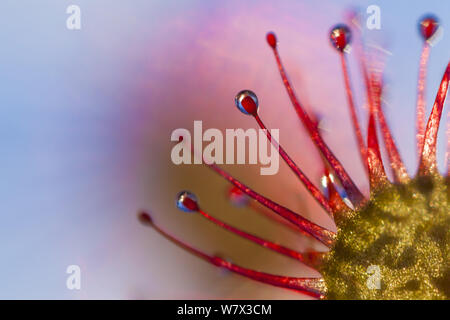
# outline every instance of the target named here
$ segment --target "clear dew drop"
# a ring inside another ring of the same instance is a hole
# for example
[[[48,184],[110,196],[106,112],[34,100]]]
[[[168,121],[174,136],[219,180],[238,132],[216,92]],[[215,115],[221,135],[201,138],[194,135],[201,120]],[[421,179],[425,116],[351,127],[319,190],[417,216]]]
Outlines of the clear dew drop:
[[[234,186],[228,190],[228,198],[232,204],[238,207],[240,207],[244,206],[248,204],[250,200],[250,198],[238,188]]]
[[[256,95],[253,91],[247,90],[241,90],[235,97],[235,103],[238,109],[243,113],[247,115],[256,115],[257,113],[259,102],[258,104],[258,99]],[[250,97],[253,102],[252,104],[250,100],[248,100]]]
[[[330,41],[333,47],[337,49],[338,51],[343,52],[351,42],[351,32],[349,28],[345,25],[343,24],[338,24],[331,29],[330,34]]]
[[[426,15],[419,20],[419,31],[422,36],[425,40],[429,40],[430,38],[434,36],[439,27],[439,22],[437,18],[433,15]]]
[[[327,175],[323,175],[320,179],[320,183],[323,193],[328,197],[329,192],[328,187],[328,177]]]
[[[176,204],[177,208],[185,212],[194,212],[198,211],[197,201],[197,197],[192,193],[188,191],[182,191],[177,194],[176,199]]]

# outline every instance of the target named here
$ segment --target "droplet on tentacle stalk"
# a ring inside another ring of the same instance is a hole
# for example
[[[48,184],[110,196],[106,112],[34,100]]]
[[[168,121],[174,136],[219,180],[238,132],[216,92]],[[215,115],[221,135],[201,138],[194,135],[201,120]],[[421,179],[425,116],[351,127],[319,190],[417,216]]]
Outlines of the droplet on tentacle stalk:
[[[249,202],[250,198],[243,192],[238,188],[234,186],[233,186],[228,189],[227,194],[228,198],[232,204],[238,207],[246,206]]]
[[[192,193],[188,191],[182,191],[177,194],[176,201],[176,206],[181,210],[185,212],[196,212],[199,210],[197,202],[197,197]]]
[[[257,96],[256,95],[253,91],[247,90],[241,90],[235,97],[235,103],[238,109],[243,113],[247,115],[253,115],[253,116],[257,115],[258,109],[258,105],[259,105]]]
[[[430,38],[434,36],[439,27],[439,23],[437,18],[433,15],[427,15],[423,17],[422,17],[419,22],[419,31],[425,40],[429,40]]]
[[[351,40],[351,32],[349,28],[345,25],[343,24],[338,24],[331,29],[330,36],[330,40],[332,45],[338,50],[342,52],[347,49],[350,44]]]

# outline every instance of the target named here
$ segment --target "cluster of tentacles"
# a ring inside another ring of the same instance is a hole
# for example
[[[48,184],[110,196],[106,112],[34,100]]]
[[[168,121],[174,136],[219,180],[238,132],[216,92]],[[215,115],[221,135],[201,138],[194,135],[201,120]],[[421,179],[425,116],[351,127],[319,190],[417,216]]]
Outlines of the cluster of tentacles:
[[[236,106],[244,113],[254,117],[282,158],[314,198],[336,223],[337,229],[336,233],[321,227],[289,209],[280,205],[249,188],[213,163],[203,161],[206,165],[234,185],[230,196],[240,201],[246,198],[253,199],[285,220],[300,232],[314,238],[331,249],[326,252],[310,252],[302,253],[238,229],[210,215],[201,208],[195,196],[186,190],[177,195],[177,205],[179,209],[190,212],[196,212],[206,219],[235,234],[275,252],[289,257],[316,269],[322,274],[323,278],[299,278],[270,274],[248,269],[215,256],[209,255],[190,246],[172,236],[158,226],[146,211],[139,214],[140,221],[154,229],[177,245],[212,264],[257,281],[307,294],[317,298],[384,299],[405,299],[409,298],[446,299],[450,298],[450,254],[449,175],[441,176],[438,171],[436,157],[437,135],[450,78],[450,63],[446,68],[428,121],[425,127],[425,89],[426,67],[432,41],[439,29],[437,19],[429,15],[420,21],[420,31],[425,41],[420,60],[417,106],[417,145],[419,156],[418,172],[415,178],[409,177],[387,123],[381,102],[383,82],[381,67],[374,64],[369,68],[362,40],[355,44],[354,49],[362,70],[366,90],[368,111],[367,140],[363,138],[351,89],[347,59],[351,33],[346,25],[338,25],[331,30],[330,39],[340,56],[349,109],[359,151],[370,182],[370,198],[365,197],[323,139],[315,116],[308,114],[294,92],[280,58],[275,33],[268,33],[266,39],[274,54],[280,74],[295,111],[321,155],[324,163],[323,189],[317,188],[291,159],[287,153],[270,134],[258,114],[258,100],[255,94],[248,90],[241,91],[235,98]],[[389,161],[388,165],[393,181],[388,180],[381,155],[377,134],[378,127]],[[368,269],[375,266],[379,272],[379,284],[375,288],[368,285]]]

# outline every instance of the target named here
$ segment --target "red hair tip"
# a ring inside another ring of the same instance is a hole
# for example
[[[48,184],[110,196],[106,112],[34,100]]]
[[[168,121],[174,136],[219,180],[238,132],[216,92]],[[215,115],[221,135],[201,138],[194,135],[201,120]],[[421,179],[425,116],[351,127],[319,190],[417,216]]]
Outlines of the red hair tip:
[[[266,38],[267,42],[272,49],[276,49],[277,44],[277,40],[276,36],[273,32],[269,32],[268,34],[267,32]]]
[[[146,212],[142,211],[143,212],[138,213],[138,218],[141,223],[145,225],[151,225],[153,224],[153,220],[151,216]]]

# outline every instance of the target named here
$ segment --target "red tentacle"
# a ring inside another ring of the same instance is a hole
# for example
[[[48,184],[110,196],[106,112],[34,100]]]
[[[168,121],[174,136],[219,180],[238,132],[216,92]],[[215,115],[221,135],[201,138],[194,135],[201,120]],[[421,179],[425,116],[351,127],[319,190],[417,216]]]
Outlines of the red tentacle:
[[[419,158],[423,148],[425,127],[425,123],[426,101],[425,97],[426,81],[427,65],[429,58],[430,51],[430,47],[429,42],[425,41],[423,46],[422,51],[420,58],[419,68],[419,72],[417,88],[416,118],[416,140],[418,156]]]
[[[205,160],[202,155],[198,155],[202,159],[204,164],[220,175],[252,199],[254,199],[264,206],[270,209],[275,213],[297,227],[324,244],[330,248],[334,242],[336,235],[335,233],[317,225],[307,219],[287,208],[280,205],[256,192],[235,178],[215,164]],[[196,153],[191,143],[191,149],[196,155]]]
[[[345,55],[345,52],[340,52],[341,63],[343,72],[346,91],[351,120],[358,145],[359,149],[360,156],[363,164],[367,171],[367,155],[366,148],[361,130],[358,119],[354,102],[353,95],[350,83],[350,78],[348,70],[348,67]]]
[[[275,140],[258,115],[254,115],[256,120],[261,129],[263,129],[266,134],[267,138],[274,146],[278,151],[281,156],[286,163],[295,174],[302,182],[309,192],[318,202],[327,213],[332,217],[333,215],[333,210],[329,205],[326,199],[322,193],[306,176],[290,157],[277,141]]]
[[[326,144],[319,133],[316,126],[299,102],[288,79],[280,58],[276,45],[276,39],[274,34],[269,33],[267,37],[268,43],[272,47],[279,71],[288,94],[294,108],[303,124],[307,130],[312,140],[318,149],[327,160],[340,180],[350,199],[356,207],[360,206],[366,201],[363,195],[352,180],[344,168]]]
[[[376,109],[374,101],[377,100],[378,93],[374,90],[370,90],[372,103],[369,108],[369,114],[367,142],[368,149],[367,150],[367,157],[369,173],[369,177],[371,190],[375,190],[386,183],[388,181],[385,173],[380,151],[378,141],[376,129],[375,117]]]
[[[373,96],[372,101],[375,112],[381,131],[386,150],[389,158],[390,166],[392,170],[394,181],[400,183],[404,183],[408,181],[409,177],[405,166],[402,160],[397,147],[393,138],[385,117],[384,112],[381,106],[381,94],[382,86],[380,77],[381,73],[379,75],[375,76],[371,82],[370,90]]]
[[[446,69],[441,82],[427,125],[424,137],[424,141],[419,168],[419,174],[424,175],[430,173],[436,173],[437,169],[436,150],[437,138],[442,112],[445,100],[447,94],[450,77],[450,62]]]
[[[309,262],[308,256],[304,254],[289,248],[261,238],[257,236],[246,232],[232,226],[218,219],[213,217],[204,211],[200,209],[199,213],[208,220],[221,227],[239,236],[257,244],[261,246],[269,249],[283,255],[287,256],[303,263],[311,267],[315,267]]]
[[[237,265],[215,256],[211,256],[179,240],[162,229],[154,223],[152,217],[147,213],[143,212],[139,214],[140,221],[144,224],[151,227],[160,234],[167,239],[178,246],[203,260],[212,264],[218,267],[221,267],[248,278],[259,282],[269,284],[275,286],[293,290],[302,293],[310,295],[317,298],[323,298],[325,291],[325,284],[322,278],[299,278],[275,275],[245,268]]]
[[[362,39],[360,27],[356,18],[351,20],[356,26],[357,41],[355,47],[366,88],[367,97],[369,108],[374,107],[378,122],[379,122],[384,143],[390,162],[390,167],[395,181],[404,183],[409,180],[409,177],[405,166],[401,158],[389,127],[386,120],[381,104],[381,91],[382,87],[381,78],[381,71],[376,71],[378,74],[378,79],[374,77],[370,81],[366,60],[366,56],[364,50],[364,44]]]
[[[246,194],[288,221],[301,229],[324,244],[329,247],[334,243],[335,233],[317,225],[304,218],[300,215],[288,209],[254,191],[214,164],[209,164],[205,163],[205,164]]]
[[[232,203],[237,206],[247,206],[253,210],[274,222],[279,223],[285,226],[298,233],[299,231],[303,235],[310,236],[301,229],[287,221],[283,218],[275,214],[270,210],[265,207],[261,206],[256,200],[250,198],[243,192],[238,188],[231,184],[227,192],[227,196]]]

